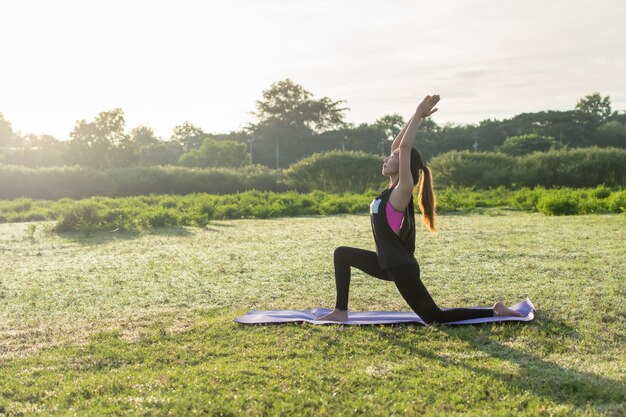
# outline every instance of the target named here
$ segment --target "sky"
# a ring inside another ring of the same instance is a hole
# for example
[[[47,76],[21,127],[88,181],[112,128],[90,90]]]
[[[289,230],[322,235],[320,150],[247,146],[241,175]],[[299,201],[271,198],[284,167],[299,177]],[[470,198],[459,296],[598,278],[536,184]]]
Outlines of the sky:
[[[174,127],[187,121],[212,134],[238,130],[254,120],[255,103],[272,83],[289,78],[316,96],[346,101],[348,123],[371,123],[385,114],[398,113],[408,119],[425,94],[440,94],[439,111],[432,117],[436,123],[475,123],[485,119],[501,119],[525,112],[573,109],[580,98],[594,92],[610,96],[614,110],[626,110],[626,2],[622,0],[528,0],[521,2],[494,0],[448,0],[441,2],[414,0],[223,0],[187,1],[132,0],[118,1],[25,0],[0,2],[0,110],[15,130],[67,139],[78,119],[93,120],[99,112],[123,108],[128,129],[141,125],[152,127],[161,138],[169,138]]]

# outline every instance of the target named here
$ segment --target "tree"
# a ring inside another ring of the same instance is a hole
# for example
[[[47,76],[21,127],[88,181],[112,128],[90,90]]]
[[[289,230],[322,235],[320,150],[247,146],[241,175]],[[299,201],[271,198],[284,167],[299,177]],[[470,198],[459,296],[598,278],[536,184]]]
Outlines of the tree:
[[[143,126],[139,126],[134,128],[130,131],[130,139],[132,143],[139,147],[159,143],[159,140],[154,131],[151,127]]]
[[[289,79],[285,79],[271,85],[269,89],[262,91],[263,100],[256,101],[257,112],[255,114],[259,123],[276,122],[288,126],[298,128],[306,128],[318,132],[328,129],[344,127],[344,112],[348,109],[339,106],[345,101],[334,101],[326,96],[316,101],[311,93]]]
[[[597,131],[595,143],[599,146],[604,147],[610,146],[617,147],[626,148],[626,123],[621,123],[617,120],[613,120],[600,125]]]
[[[216,140],[211,137],[206,137],[199,149],[194,149],[189,152],[182,155],[179,159],[179,164],[191,167],[239,167],[249,162],[249,158],[247,153],[245,144],[232,141],[224,141]]]
[[[183,151],[182,147],[178,142],[172,141],[162,142],[141,146],[137,152],[139,160],[139,164],[144,166],[167,165],[176,165],[179,158]]]
[[[70,145],[70,157],[80,164],[102,169],[109,163],[112,149],[116,147],[126,148],[128,139],[124,131],[125,125],[123,110],[119,108],[112,110],[99,113],[97,117],[91,123],[84,120],[79,120],[70,134],[72,139]]]
[[[347,129],[341,131],[344,138],[345,146],[340,147],[342,150],[351,151],[362,151],[366,153],[378,155],[390,153],[391,141],[387,140],[391,137],[396,137],[393,133],[389,132],[389,127],[385,128],[376,122],[372,124],[363,123],[358,126]]]
[[[127,167],[136,166],[139,160],[138,150],[138,146],[132,142],[129,136],[125,135],[123,139],[122,139],[111,148],[108,155],[107,165],[115,167]]]
[[[612,114],[611,119],[619,122],[623,124],[626,124],[626,111],[622,110],[623,111],[616,111]]]
[[[30,133],[21,136],[21,142],[25,147],[36,148],[41,148],[50,149],[59,145],[60,141],[51,135],[45,134],[38,135]]]
[[[376,153],[380,152],[383,154],[387,154],[390,149],[391,141],[398,135],[405,123],[404,119],[401,115],[396,113],[397,114],[390,114],[383,116],[376,120],[372,126],[380,131],[379,135],[380,137],[377,151],[371,153]]]
[[[386,115],[379,118],[375,121],[374,125],[382,129],[386,133],[388,133],[388,136],[392,136],[394,137],[398,135],[405,123],[403,117],[399,114],[395,113]]]
[[[497,147],[496,151],[515,156],[529,154],[533,152],[546,152],[553,149],[560,149],[564,147],[552,137],[533,134],[529,134],[525,135],[508,137],[501,146]]]
[[[594,92],[594,93],[587,95],[583,98],[579,99],[576,105],[576,110],[583,112],[592,116],[598,125],[607,121],[612,116],[611,101],[609,96],[602,97],[598,92]]]
[[[179,125],[174,128],[171,140],[180,143],[184,152],[188,152],[192,150],[200,147],[207,135],[201,128],[199,128],[188,122],[185,122],[181,125]]]
[[[599,93],[595,92],[584,97],[578,100],[575,112],[576,116],[574,124],[583,134],[582,146],[589,146],[594,144],[597,134],[598,129],[600,125],[608,121],[612,115],[610,96],[602,97]]]
[[[311,93],[289,79],[274,83],[262,93],[263,99],[256,102],[257,112],[253,113],[257,119],[257,123],[249,125],[247,130],[255,140],[254,161],[270,166],[274,160],[277,168],[281,166],[281,161],[286,164],[305,156],[305,144],[319,133],[327,130],[340,128],[345,126],[344,113],[348,108],[341,107],[343,101],[334,101],[327,97],[315,99]],[[281,159],[281,146],[283,149]]]
[[[0,147],[4,147],[8,146],[12,143],[14,134],[13,133],[12,126],[10,122],[6,119],[4,115],[0,111]]]

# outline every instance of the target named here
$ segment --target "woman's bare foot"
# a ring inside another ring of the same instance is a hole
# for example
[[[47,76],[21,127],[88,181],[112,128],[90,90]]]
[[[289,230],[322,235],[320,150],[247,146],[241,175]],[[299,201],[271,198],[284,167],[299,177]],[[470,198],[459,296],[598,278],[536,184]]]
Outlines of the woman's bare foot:
[[[519,317],[523,317],[525,316],[521,313],[515,310],[513,310],[505,306],[503,302],[499,301],[498,301],[494,304],[493,309],[495,318],[496,317],[510,316]]]
[[[348,320],[348,314],[347,310],[345,310],[335,309],[334,311],[322,317],[315,319],[318,320],[324,320],[329,321],[344,322]]]

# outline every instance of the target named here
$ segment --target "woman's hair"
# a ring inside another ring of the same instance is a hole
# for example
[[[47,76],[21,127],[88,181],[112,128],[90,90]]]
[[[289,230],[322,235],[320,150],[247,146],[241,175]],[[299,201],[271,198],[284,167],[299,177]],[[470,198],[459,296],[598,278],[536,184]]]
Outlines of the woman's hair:
[[[422,214],[422,222],[428,227],[430,231],[435,231],[435,217],[436,201],[433,189],[432,180],[432,174],[429,168],[424,164],[423,159],[419,151],[412,147],[411,150],[411,170],[414,186],[417,185],[418,189],[418,205]],[[421,170],[423,174],[420,176],[419,171]]]

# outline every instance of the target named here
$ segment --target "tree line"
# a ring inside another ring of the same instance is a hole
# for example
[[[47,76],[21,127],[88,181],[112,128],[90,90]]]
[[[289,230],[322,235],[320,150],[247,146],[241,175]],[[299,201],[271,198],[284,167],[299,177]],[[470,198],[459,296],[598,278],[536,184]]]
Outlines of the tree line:
[[[334,100],[327,97],[317,98],[302,86],[287,79],[272,84],[256,103],[255,121],[240,130],[227,133],[208,133],[188,122],[176,126],[169,138],[159,138],[151,127],[140,126],[127,130],[123,109],[100,112],[92,121],[78,120],[70,134],[70,140],[61,141],[51,136],[14,132],[10,122],[0,112],[0,163],[35,167],[75,165],[97,169],[168,165],[191,167],[225,167],[234,168],[255,164],[276,168],[284,168],[312,154],[334,150],[359,151],[371,154],[385,154],[389,152],[392,138],[399,132],[405,122],[400,114],[385,115],[371,123],[351,124],[344,121],[347,110],[344,100]],[[610,97],[594,93],[579,99],[573,110],[523,113],[505,120],[486,119],[477,124],[437,124],[431,119],[423,120],[416,138],[416,145],[428,160],[437,155],[451,151],[498,152],[511,155],[522,155],[538,151],[595,146],[602,147],[626,147],[626,112],[612,110]]]

